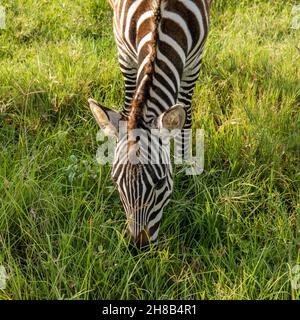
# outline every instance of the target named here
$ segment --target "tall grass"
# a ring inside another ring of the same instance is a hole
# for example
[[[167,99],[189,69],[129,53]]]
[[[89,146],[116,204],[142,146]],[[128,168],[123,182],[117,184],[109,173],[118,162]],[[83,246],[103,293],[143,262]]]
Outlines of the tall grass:
[[[98,166],[95,159],[97,128],[84,101],[91,95],[109,107],[122,105],[123,83],[117,62],[111,22],[112,14],[106,0],[47,1],[17,0],[3,2],[7,12],[6,29],[0,31],[0,263],[9,274],[6,290],[0,290],[0,299],[300,299],[300,292],[292,289],[292,268],[300,263],[299,244],[299,182],[300,30],[291,30],[292,8],[298,1],[214,1],[211,30],[206,47],[203,66],[193,100],[194,127],[205,129],[205,173],[187,179],[179,170],[175,170],[175,185],[172,200],[164,213],[158,249],[132,254],[125,235],[125,216],[118,195],[110,179],[110,166]]]

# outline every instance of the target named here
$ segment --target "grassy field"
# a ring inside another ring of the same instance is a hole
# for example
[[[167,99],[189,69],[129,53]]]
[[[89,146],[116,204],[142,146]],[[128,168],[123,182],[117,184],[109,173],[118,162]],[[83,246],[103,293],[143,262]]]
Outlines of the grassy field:
[[[187,180],[178,169],[175,173],[175,186],[172,200],[164,213],[158,250],[131,254],[125,234],[125,217],[119,197],[110,179],[110,166],[99,166],[96,162],[98,128],[85,104],[87,98],[94,97],[109,107],[122,105],[123,83],[117,62],[112,30],[112,12],[105,0],[63,0],[59,1],[5,0],[0,2],[6,9],[6,28],[0,31],[0,263],[9,275],[6,289],[0,291],[0,299],[300,299],[300,291],[292,289],[293,267],[300,264],[299,148],[300,140],[300,30],[292,29],[292,7],[300,1],[216,0],[212,10],[211,32],[206,47],[203,66],[193,100],[194,126],[205,130],[205,173]]]

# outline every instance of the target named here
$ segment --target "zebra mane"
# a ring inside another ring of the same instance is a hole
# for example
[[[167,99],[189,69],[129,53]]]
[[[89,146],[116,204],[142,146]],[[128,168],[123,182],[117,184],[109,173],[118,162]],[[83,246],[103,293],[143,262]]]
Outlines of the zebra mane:
[[[152,8],[154,15],[154,29],[152,32],[152,38],[149,44],[150,50],[150,54],[148,58],[148,62],[145,64],[143,72],[143,77],[140,82],[136,89],[131,105],[130,113],[128,119],[128,131],[138,128],[143,118],[144,110],[143,110],[145,102],[148,99],[152,82],[153,82],[153,77],[155,65],[155,61],[157,56],[157,45],[159,34],[159,26],[161,19],[161,7],[163,0],[153,0]]]

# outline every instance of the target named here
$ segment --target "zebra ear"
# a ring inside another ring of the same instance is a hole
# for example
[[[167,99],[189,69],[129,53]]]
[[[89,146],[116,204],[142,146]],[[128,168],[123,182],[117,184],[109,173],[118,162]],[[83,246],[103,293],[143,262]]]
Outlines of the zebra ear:
[[[122,118],[122,116],[119,112],[112,110],[100,105],[98,102],[92,99],[88,99],[88,103],[91,110],[96,121],[104,133],[108,136],[114,136],[118,137],[119,122]]]
[[[169,129],[167,130],[181,129],[183,128],[186,120],[186,113],[184,107],[180,104],[178,104],[173,106],[169,109],[160,115],[157,120],[157,125],[159,129]]]

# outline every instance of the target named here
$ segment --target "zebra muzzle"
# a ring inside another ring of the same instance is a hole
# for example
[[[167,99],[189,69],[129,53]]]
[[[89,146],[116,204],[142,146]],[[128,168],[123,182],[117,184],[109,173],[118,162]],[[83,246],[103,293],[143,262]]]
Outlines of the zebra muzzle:
[[[149,230],[148,232],[147,228],[143,229],[138,233],[134,233],[132,232],[130,226],[128,229],[128,233],[130,241],[134,242],[138,247],[143,247],[149,244],[151,240],[150,237]]]

